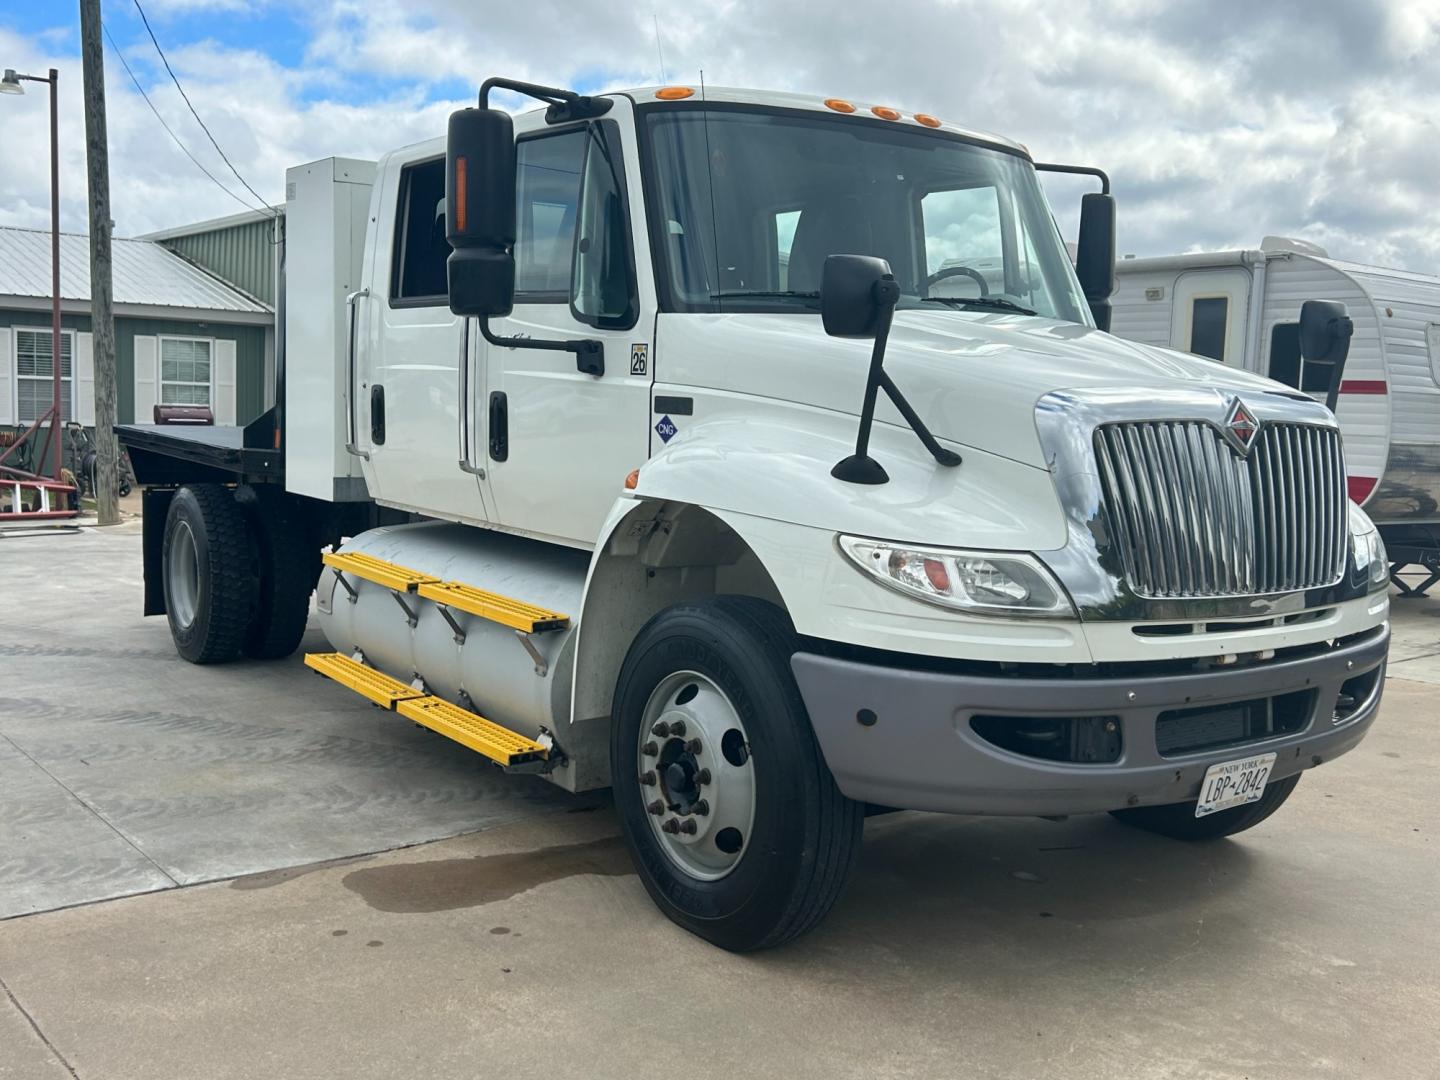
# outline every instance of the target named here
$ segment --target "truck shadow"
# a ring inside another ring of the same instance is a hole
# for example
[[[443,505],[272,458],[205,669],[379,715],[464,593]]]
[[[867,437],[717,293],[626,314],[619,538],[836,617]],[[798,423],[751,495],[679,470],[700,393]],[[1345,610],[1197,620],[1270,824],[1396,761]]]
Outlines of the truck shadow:
[[[1116,950],[1118,940],[1142,938],[1144,965],[1171,963],[1194,951],[1202,934],[1207,950],[1244,952],[1244,945],[1225,943],[1224,926],[1244,918],[1257,859],[1242,839],[1190,845],[1130,829],[1102,814],[1063,820],[958,817],[902,813],[869,819],[859,867],[835,912],[816,932],[764,962],[814,963],[817,953],[863,941],[873,968],[963,968],[965,980],[1008,982],[1027,972],[1129,968],[1140,958],[1138,943]],[[984,955],[993,961],[971,968]]]

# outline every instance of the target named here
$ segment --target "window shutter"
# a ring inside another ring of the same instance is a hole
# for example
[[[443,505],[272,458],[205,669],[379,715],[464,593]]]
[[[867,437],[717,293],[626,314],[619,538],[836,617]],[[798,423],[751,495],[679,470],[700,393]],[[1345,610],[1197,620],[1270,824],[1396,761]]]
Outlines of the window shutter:
[[[236,341],[228,339],[217,339],[214,344],[215,351],[214,392],[214,417],[216,425],[231,426],[237,424],[236,405]]]
[[[81,424],[88,427],[95,424],[93,342],[92,333],[80,332],[75,335],[72,398],[73,416]]]
[[[13,371],[12,334],[10,328],[0,328],[0,424],[15,424],[15,412],[13,398]]]
[[[158,399],[157,374],[157,337],[148,335],[136,335],[133,339],[134,371],[134,413],[133,422],[137,424],[153,424],[153,411]]]

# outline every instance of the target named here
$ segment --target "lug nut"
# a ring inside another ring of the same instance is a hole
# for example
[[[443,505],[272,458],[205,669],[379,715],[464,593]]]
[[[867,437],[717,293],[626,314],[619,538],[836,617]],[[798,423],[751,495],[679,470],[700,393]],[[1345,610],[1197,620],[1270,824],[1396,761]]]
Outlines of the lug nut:
[[[663,814],[665,807],[663,802],[659,800],[655,800],[647,805],[646,809],[649,814],[657,816]]]
[[[639,782],[645,786],[654,786],[657,782],[658,778],[655,772],[651,770],[640,775]]]
[[[702,744],[700,738],[694,738],[686,742],[684,747],[687,752],[693,755],[697,755],[701,753],[702,749]]]
[[[669,736],[671,732],[671,726],[666,722],[662,721],[655,724],[652,728],[652,733],[659,738],[664,738]]]
[[[677,834],[680,830],[680,824],[676,818],[669,818],[662,825],[662,831],[668,834]]]
[[[712,780],[712,774],[708,768],[702,768],[696,774],[694,779],[697,784],[702,786],[710,784]]]
[[[708,803],[705,799],[699,799],[692,805],[691,812],[696,815],[701,816],[708,815],[710,809]]]
[[[697,833],[698,829],[696,822],[692,819],[687,819],[679,824],[679,832],[688,835],[693,835]]]
[[[658,755],[658,748],[655,742],[648,741],[641,747],[643,755],[653,757]]]
[[[676,737],[683,737],[687,729],[684,720],[677,720],[670,725],[670,734]]]

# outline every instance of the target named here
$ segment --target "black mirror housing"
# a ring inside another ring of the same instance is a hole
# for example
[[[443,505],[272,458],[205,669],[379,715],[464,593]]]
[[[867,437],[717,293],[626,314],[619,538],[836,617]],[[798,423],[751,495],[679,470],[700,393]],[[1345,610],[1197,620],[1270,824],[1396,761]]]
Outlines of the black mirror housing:
[[[445,211],[446,236],[453,249],[446,265],[451,312],[462,316],[501,317],[509,314],[513,306],[515,270],[513,250],[516,234],[516,154],[512,118],[503,111],[483,108],[460,110],[451,114],[447,133]]]
[[[854,338],[875,338],[881,327],[883,313],[898,300],[899,291],[889,264],[885,259],[871,256],[841,254],[828,256],[823,266],[821,290],[822,323],[826,333],[832,336]]]
[[[1299,326],[1299,342],[1302,359],[1309,363],[1335,363],[1339,347],[1343,344],[1348,355],[1349,340],[1353,333],[1353,324],[1343,303],[1335,301],[1309,300],[1302,304]]]
[[[1116,243],[1115,238],[1115,202],[1112,195],[1099,193],[1087,193],[1082,198],[1076,265],[1077,276],[1098,328],[1108,332],[1111,324],[1111,309],[1110,298],[1115,288]]]

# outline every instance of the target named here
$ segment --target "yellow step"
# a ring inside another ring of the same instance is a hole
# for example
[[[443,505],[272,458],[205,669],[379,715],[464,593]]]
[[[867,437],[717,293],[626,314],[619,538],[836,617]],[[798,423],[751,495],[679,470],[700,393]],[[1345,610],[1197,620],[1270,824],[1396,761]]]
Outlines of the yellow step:
[[[503,766],[510,766],[548,759],[549,752],[546,747],[487,719],[415,688],[340,653],[305,654],[305,665],[351,689],[369,700],[468,747]]]
[[[397,707],[398,713],[485,756],[503,766],[511,766],[548,758],[547,748],[500,725],[439,698],[431,696],[401,701]]]
[[[373,702],[388,709],[395,709],[397,702],[425,696],[424,692],[339,653],[305,654],[304,662],[308,667],[349,688]]]
[[[528,603],[481,590],[459,582],[438,582],[433,579],[418,586],[418,595],[434,602],[528,633],[537,633],[565,629],[569,624],[569,617]]]
[[[376,583],[399,592],[412,592],[429,583],[438,583],[439,579],[360,552],[331,552],[323,554],[323,560],[326,565]]]

